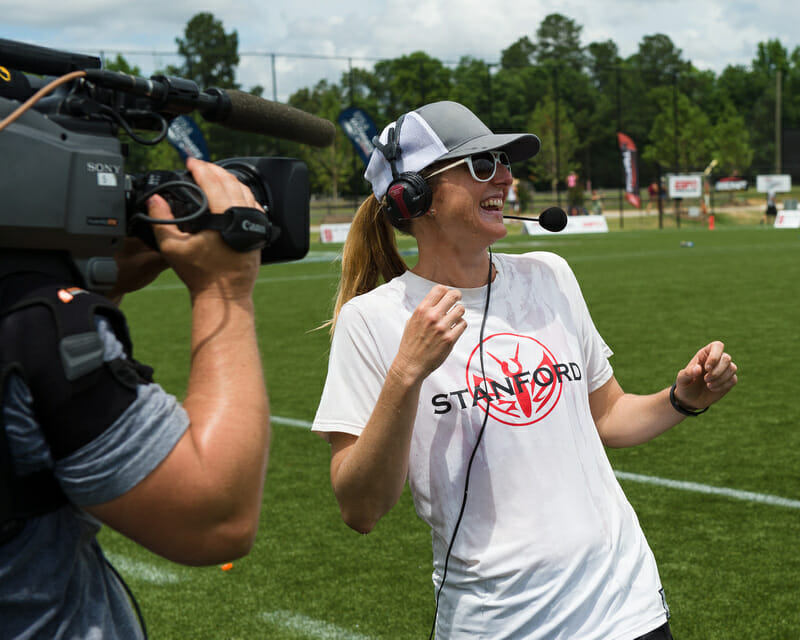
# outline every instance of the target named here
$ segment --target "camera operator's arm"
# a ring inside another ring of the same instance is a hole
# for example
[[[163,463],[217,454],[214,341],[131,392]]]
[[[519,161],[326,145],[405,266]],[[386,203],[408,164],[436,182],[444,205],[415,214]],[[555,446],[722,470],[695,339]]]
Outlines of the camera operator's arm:
[[[149,549],[172,560],[188,564],[211,564],[239,557],[249,551],[257,530],[269,445],[269,409],[256,337],[252,292],[260,265],[260,252],[239,253],[226,246],[216,231],[187,234],[172,225],[153,225],[163,256],[189,289],[192,307],[191,364],[185,407],[191,425],[164,461],[135,487],[115,500],[88,508],[98,518]],[[224,169],[212,164],[191,159],[186,165],[208,197],[211,212],[220,213],[231,206],[259,207],[250,190]],[[154,195],[149,204],[149,216],[166,219],[172,216],[165,201]]]

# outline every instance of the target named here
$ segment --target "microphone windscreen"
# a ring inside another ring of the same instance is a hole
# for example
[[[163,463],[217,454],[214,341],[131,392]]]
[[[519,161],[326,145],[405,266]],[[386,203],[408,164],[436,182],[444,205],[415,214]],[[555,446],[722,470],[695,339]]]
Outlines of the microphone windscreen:
[[[538,221],[541,227],[548,231],[555,232],[561,231],[566,227],[568,220],[566,213],[562,208],[555,206],[545,209],[538,217]]]
[[[274,102],[237,90],[226,91],[230,101],[230,111],[222,118],[215,121],[232,129],[266,135],[320,147],[330,146],[335,136],[335,127],[332,122],[296,108],[280,103]]]

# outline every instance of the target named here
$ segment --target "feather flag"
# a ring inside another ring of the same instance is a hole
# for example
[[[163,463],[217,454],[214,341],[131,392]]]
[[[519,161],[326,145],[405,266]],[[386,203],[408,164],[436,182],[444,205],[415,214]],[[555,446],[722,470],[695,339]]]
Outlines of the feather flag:
[[[629,203],[636,208],[640,208],[641,204],[639,193],[638,156],[636,147],[631,138],[620,132],[617,133],[625,177],[625,196]]]

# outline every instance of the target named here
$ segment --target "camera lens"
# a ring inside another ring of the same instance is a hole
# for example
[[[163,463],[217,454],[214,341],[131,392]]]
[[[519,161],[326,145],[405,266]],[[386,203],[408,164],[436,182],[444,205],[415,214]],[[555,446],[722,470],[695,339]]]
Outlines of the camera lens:
[[[218,164],[224,168],[240,180],[245,185],[250,188],[256,200],[263,206],[269,208],[270,202],[270,195],[267,191],[267,187],[250,165],[234,161],[223,161]]]

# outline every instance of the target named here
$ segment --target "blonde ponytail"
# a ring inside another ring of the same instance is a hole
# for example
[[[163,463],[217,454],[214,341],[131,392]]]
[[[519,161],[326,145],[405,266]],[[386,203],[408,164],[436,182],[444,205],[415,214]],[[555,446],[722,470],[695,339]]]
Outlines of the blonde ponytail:
[[[388,221],[379,202],[374,195],[370,195],[360,206],[353,219],[343,249],[341,277],[335,302],[333,316],[329,322],[332,335],[340,311],[343,305],[352,298],[372,290],[380,284],[379,275],[385,283],[405,272],[408,267],[398,252],[394,229]]]

